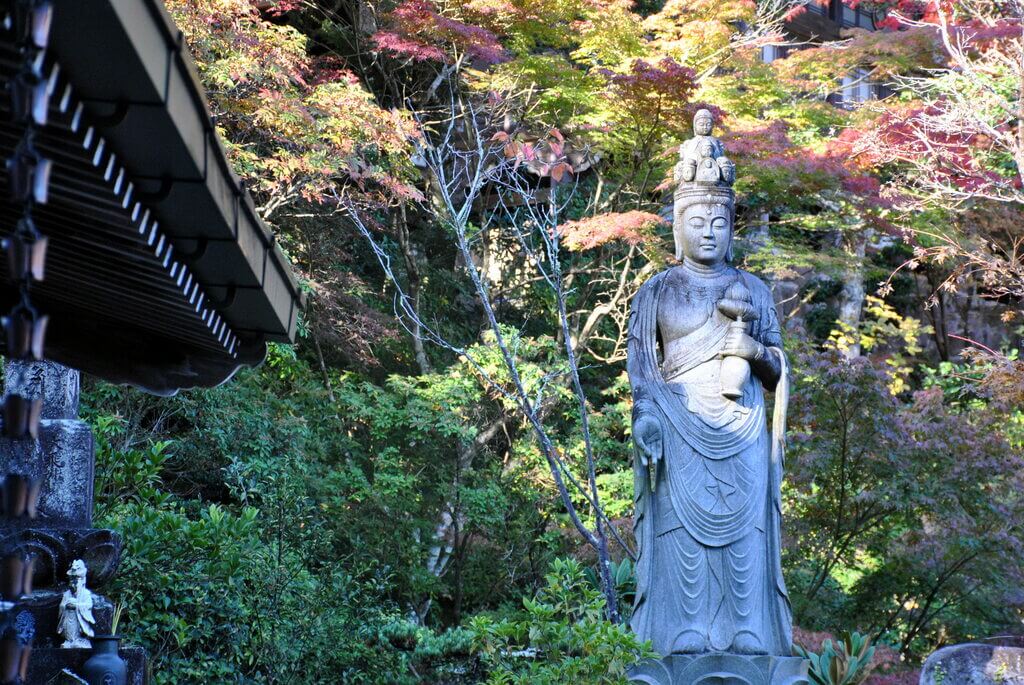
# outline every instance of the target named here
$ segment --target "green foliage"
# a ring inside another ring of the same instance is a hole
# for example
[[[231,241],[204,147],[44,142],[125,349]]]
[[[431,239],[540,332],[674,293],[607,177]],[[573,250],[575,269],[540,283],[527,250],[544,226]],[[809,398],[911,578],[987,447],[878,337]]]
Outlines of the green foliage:
[[[829,336],[828,346],[845,352],[853,344],[859,344],[865,353],[888,347],[891,351],[885,362],[890,376],[889,390],[896,395],[908,389],[907,379],[912,371],[911,358],[923,351],[918,342],[923,334],[931,333],[932,329],[913,317],[900,315],[892,306],[879,297],[867,295],[865,305],[865,315],[857,328],[838,320],[835,327]]]
[[[610,562],[610,574],[619,602],[619,613],[626,621],[631,614],[636,592],[636,584],[635,567],[629,558],[624,558],[617,562]],[[602,590],[596,567],[588,566],[585,570],[586,577],[592,588],[597,591]]]
[[[124,558],[110,592],[126,604],[122,633],[150,650],[156,683],[207,682],[291,682],[294,675],[309,683],[337,682],[335,674],[347,674],[348,682],[383,682],[365,679],[365,673],[401,674],[408,656],[376,642],[375,633],[398,618],[397,608],[382,595],[384,578],[357,572],[355,563],[346,564],[351,571],[314,565],[302,558],[304,550],[289,546],[287,539],[306,535],[300,531],[311,518],[294,491],[288,492],[279,479],[296,480],[296,464],[287,464],[272,476],[255,479],[266,494],[263,511],[252,506],[233,508],[179,499],[161,489],[170,447],[167,443],[151,444],[148,449],[117,450],[111,444],[124,437],[116,420],[97,421],[97,469],[107,487],[100,493],[98,524],[116,529],[125,541]],[[287,513],[288,520],[273,520],[277,511]]]
[[[478,88],[505,93],[514,93],[529,86],[530,98],[525,103],[532,120],[540,126],[563,127],[574,124],[595,107],[603,84],[601,79],[586,72],[561,55],[539,54],[529,54],[497,66],[490,73],[477,75],[473,85]]]
[[[634,472],[630,469],[609,473],[601,473],[597,479],[598,486],[603,495],[602,500],[605,512],[612,518],[619,518],[631,514],[633,505],[633,486]]]
[[[479,616],[471,620],[470,627],[483,660],[489,669],[488,684],[555,685],[571,682],[588,682],[596,685],[625,683],[627,668],[652,653],[623,627],[612,624],[604,619],[604,596],[587,580],[585,572],[577,561],[558,558],[545,578],[545,585],[534,598],[523,599],[524,610],[503,618]]]
[[[848,632],[842,634],[835,645],[830,639],[823,642],[820,655],[797,645],[793,646],[795,654],[809,660],[810,664],[808,675],[813,685],[857,685],[865,680],[871,671],[870,665],[875,651],[870,638],[855,632]]]

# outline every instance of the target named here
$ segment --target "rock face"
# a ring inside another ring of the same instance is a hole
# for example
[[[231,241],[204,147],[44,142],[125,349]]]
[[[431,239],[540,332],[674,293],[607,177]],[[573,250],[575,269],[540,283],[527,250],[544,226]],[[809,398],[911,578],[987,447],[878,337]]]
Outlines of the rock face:
[[[920,685],[1024,685],[1024,648],[970,643],[947,647],[937,651],[928,658],[922,670]]]

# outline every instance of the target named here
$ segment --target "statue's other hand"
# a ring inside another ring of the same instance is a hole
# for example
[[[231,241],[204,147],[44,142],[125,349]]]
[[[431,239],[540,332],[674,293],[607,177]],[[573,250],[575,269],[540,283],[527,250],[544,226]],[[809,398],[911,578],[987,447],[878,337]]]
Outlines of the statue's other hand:
[[[660,423],[655,417],[649,415],[640,417],[633,423],[633,437],[640,451],[640,457],[643,465],[655,464],[662,458],[663,448],[663,437]]]
[[[739,357],[751,361],[758,357],[761,349],[761,345],[749,335],[741,330],[735,329],[730,329],[726,335],[723,346],[718,356],[720,357],[733,356]]]

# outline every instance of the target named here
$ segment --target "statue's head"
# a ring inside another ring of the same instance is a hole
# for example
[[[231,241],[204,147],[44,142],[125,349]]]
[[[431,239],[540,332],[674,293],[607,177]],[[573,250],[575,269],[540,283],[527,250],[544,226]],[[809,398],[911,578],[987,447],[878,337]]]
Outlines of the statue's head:
[[[85,579],[87,574],[87,568],[84,562],[80,559],[76,559],[71,563],[68,573],[69,578],[74,580],[81,579]]]
[[[693,128],[695,135],[702,136],[707,136],[711,135],[713,124],[713,115],[708,109],[701,109],[694,115]]]
[[[681,261],[685,259],[706,266],[718,266],[731,260],[731,248],[733,233],[733,208],[730,199],[709,194],[703,198],[696,198],[684,205],[681,212],[677,212],[674,228],[674,235],[677,259]],[[676,202],[686,199],[677,197]]]

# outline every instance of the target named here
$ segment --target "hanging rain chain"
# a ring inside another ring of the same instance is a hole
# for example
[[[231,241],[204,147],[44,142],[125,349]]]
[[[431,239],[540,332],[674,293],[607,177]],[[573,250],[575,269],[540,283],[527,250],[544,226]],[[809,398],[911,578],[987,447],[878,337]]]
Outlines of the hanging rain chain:
[[[2,320],[6,341],[6,355],[9,360],[42,361],[48,317],[38,311],[31,300],[31,286],[44,278],[47,239],[36,227],[34,212],[37,205],[46,203],[51,164],[37,149],[37,135],[46,122],[53,81],[44,76],[44,62],[52,16],[50,0],[16,0],[3,28],[13,33],[21,61],[8,85],[11,118],[23,133],[6,165],[10,203],[20,214],[10,233],[0,244],[7,258],[8,277],[18,292],[16,303]],[[8,393],[3,402],[3,438],[7,467],[2,484],[3,516],[9,520],[8,530],[14,530],[13,520],[35,519],[43,469],[38,440],[43,394],[30,392],[30,383],[8,378]],[[22,599],[31,593],[34,556],[15,535],[8,535],[0,552],[0,684],[25,682],[34,631],[33,615],[19,606]],[[16,367],[24,372],[28,364],[9,365],[9,375]]]

